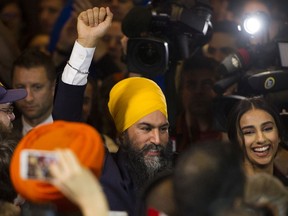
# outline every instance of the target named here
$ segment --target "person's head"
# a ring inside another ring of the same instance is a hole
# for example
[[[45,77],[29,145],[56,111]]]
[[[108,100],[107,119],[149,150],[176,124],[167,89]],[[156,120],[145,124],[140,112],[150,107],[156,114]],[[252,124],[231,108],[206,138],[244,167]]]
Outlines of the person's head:
[[[158,85],[150,79],[138,77],[124,79],[117,83],[111,90],[108,105],[110,113],[113,119],[119,134],[120,145],[120,149],[128,153],[129,163],[132,169],[138,174],[146,174],[150,177],[154,176],[154,174],[170,164],[170,160],[166,159],[169,155],[169,126],[166,101],[164,94]],[[144,182],[138,182],[143,184]]]
[[[281,181],[272,175],[265,173],[258,173],[248,177],[247,182],[245,187],[244,200],[246,203],[254,206],[265,207],[269,209],[275,215],[281,215],[286,216],[288,212],[288,192],[284,185],[283,185]]]
[[[48,54],[48,46],[50,38],[48,34],[37,34],[32,37],[32,38],[29,42],[28,47],[30,48],[34,48],[38,49],[43,52],[47,52]]]
[[[220,21],[213,24],[213,32],[212,36],[210,40],[207,44],[203,46],[203,54],[208,57],[215,59],[218,62],[222,62],[224,59],[226,57],[237,50],[239,40],[236,39],[239,39],[240,34],[237,28],[237,23],[236,23],[232,21]]]
[[[27,97],[23,100],[17,102],[16,105],[22,114],[24,118],[31,126],[35,126],[47,118],[51,114],[52,110],[56,76],[56,72],[51,57],[37,49],[26,49],[16,60],[13,65],[12,78],[12,84],[13,88],[25,88],[28,93]]]
[[[0,135],[10,133],[13,127],[12,121],[16,118],[15,117],[13,110],[13,102],[25,98],[27,95],[27,91],[24,89],[12,89],[6,90],[3,86],[1,82],[0,83]]]
[[[241,200],[244,192],[245,178],[244,172],[242,168],[241,151],[230,143],[217,142],[213,141],[209,141],[198,145],[194,145],[180,156],[177,160],[173,178],[174,186],[174,193],[178,215],[200,215],[205,216],[214,214],[224,208],[233,208],[234,205]]]
[[[3,23],[13,34],[14,37],[15,35],[15,39],[18,40],[21,35],[20,36],[20,32],[23,27],[23,13],[20,6],[19,1],[15,0],[4,0],[6,1],[1,1],[0,6],[0,18]]]
[[[131,0],[105,0],[98,2],[99,6],[103,6],[108,7],[110,8],[113,14],[113,17],[116,19],[122,20],[128,12],[134,5],[133,1]]]
[[[241,147],[244,153],[244,161],[249,167],[262,168],[273,166],[273,162],[279,146],[280,142],[284,141],[283,134],[283,126],[277,109],[271,104],[263,98],[255,97],[241,100],[235,105],[229,113],[227,127],[228,136],[231,142]]]
[[[66,0],[40,0],[39,3],[40,10],[39,13],[39,17],[40,27],[42,31],[42,33],[50,34],[51,33],[55,23],[64,6]]]
[[[217,21],[228,20],[232,19],[232,15],[230,11],[228,10],[229,0],[212,0],[210,1],[212,8],[213,6],[213,17],[212,15],[213,20],[217,22]]]
[[[123,34],[121,28],[121,22],[116,20],[114,20],[111,25],[111,26],[103,37],[102,40],[105,44],[107,47],[107,51],[108,53],[113,59],[116,63],[121,62],[122,54],[123,54],[121,40],[123,36]]]
[[[53,123],[41,125],[32,130],[21,139],[14,151],[11,159],[10,168],[10,177],[15,189],[25,200],[38,204],[56,204],[58,212],[71,212],[76,210],[75,205],[64,196],[59,189],[55,187],[48,181],[41,179],[29,178],[24,178],[20,171],[22,170],[24,162],[20,164],[22,152],[28,150],[53,151],[57,149],[70,149],[75,154],[82,166],[91,171],[96,178],[99,178],[102,172],[103,164],[105,155],[105,151],[102,136],[92,127],[84,123],[77,122],[55,121]]]
[[[143,216],[148,214],[149,216],[149,212],[154,210],[160,212],[162,212],[170,216],[172,216],[176,214],[175,204],[173,192],[173,172],[171,171],[166,172],[164,171],[163,173],[159,173],[156,177],[152,179],[152,181],[148,183],[144,189],[141,197],[144,204],[143,209],[140,210],[139,215],[143,215]]]
[[[206,115],[211,108],[212,99],[216,96],[216,94],[213,89],[213,84],[217,81],[219,76],[216,71],[217,63],[213,59],[204,57],[193,57],[193,58],[185,60],[182,67],[179,86],[179,90],[183,107],[185,110],[189,110],[193,115]]]

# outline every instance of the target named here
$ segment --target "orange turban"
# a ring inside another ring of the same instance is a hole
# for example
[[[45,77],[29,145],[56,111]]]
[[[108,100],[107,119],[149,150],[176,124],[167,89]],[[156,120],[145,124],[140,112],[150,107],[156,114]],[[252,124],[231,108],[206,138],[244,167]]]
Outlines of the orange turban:
[[[103,164],[105,151],[102,139],[99,133],[92,127],[86,124],[82,123],[60,121],[56,121],[53,123],[40,126],[34,129],[25,136],[22,139],[17,146],[11,160],[10,168],[11,178],[16,191],[26,199],[38,203],[53,202],[57,204],[66,204],[70,205],[60,191],[52,185],[47,182],[21,178],[20,173],[20,154],[22,149],[49,150],[54,150],[57,148],[69,148],[75,153],[82,165],[88,168],[98,177],[100,176]]]
[[[161,111],[168,118],[166,100],[164,95],[162,91],[158,85],[153,81],[149,79],[141,77],[132,77],[124,79],[119,82],[111,89],[110,94],[108,105],[110,113],[115,123],[118,132],[122,132],[124,131],[136,122],[145,116],[157,110]]]

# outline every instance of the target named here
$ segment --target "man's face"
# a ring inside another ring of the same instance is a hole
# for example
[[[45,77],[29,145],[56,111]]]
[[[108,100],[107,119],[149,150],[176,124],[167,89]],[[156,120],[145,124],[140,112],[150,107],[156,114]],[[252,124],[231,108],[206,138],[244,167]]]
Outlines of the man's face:
[[[53,102],[55,83],[50,81],[47,76],[44,67],[37,67],[28,69],[21,67],[17,67],[14,69],[14,73],[12,81],[13,88],[25,88],[28,94],[27,97],[22,100],[16,102],[16,105],[24,117],[27,122],[34,126],[38,124],[47,118],[51,114]]]
[[[232,35],[228,33],[220,32],[214,32],[211,39],[207,45],[205,47],[204,54],[208,57],[210,57],[214,59],[218,62],[222,62],[228,55],[236,51],[237,47],[237,45],[236,38]]]
[[[11,103],[6,103],[4,104],[0,104],[0,125],[1,131],[4,130],[4,132],[8,132],[12,130],[13,126],[12,122],[15,118],[15,116],[13,112],[13,107]]]
[[[182,97],[182,102],[185,109],[189,109],[190,112],[196,115],[205,114],[207,114],[207,111],[210,111],[211,107],[212,101],[216,94],[215,93],[213,89],[213,86],[216,80],[213,76],[213,72],[212,72],[207,69],[204,69],[200,70],[191,71],[191,73],[187,72],[186,72],[183,80]]]
[[[168,130],[169,128],[169,124],[167,119],[164,114],[159,111],[154,112],[144,117],[127,129],[126,137],[125,135],[123,145],[124,150],[128,151],[133,161],[129,161],[135,165],[140,162],[144,166],[149,176],[149,174],[153,175],[162,168],[167,165],[167,161],[165,161],[165,153],[167,153],[167,147],[169,139],[169,134]],[[144,171],[139,169],[140,173]]]
[[[42,29],[43,33],[49,34],[52,30],[57,19],[64,5],[64,1],[62,0],[41,0],[40,5],[40,12],[39,14],[40,26]]]
[[[123,36],[123,34],[121,28],[121,22],[117,21],[113,21],[110,28],[109,28],[107,32],[103,37],[102,39],[103,41],[107,47],[108,54],[116,60],[114,61],[121,61],[122,53],[122,47],[121,40]]]

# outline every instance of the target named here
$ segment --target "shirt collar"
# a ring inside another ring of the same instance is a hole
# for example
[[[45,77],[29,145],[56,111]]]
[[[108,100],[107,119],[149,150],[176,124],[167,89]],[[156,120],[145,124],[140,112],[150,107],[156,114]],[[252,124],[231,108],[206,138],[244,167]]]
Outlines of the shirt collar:
[[[23,116],[21,118],[23,126],[22,133],[23,136],[27,134],[30,130],[34,128],[35,127],[33,127],[26,122]],[[52,123],[53,121],[52,114],[50,114],[47,119],[46,119],[42,122],[37,125],[37,126],[49,123]]]

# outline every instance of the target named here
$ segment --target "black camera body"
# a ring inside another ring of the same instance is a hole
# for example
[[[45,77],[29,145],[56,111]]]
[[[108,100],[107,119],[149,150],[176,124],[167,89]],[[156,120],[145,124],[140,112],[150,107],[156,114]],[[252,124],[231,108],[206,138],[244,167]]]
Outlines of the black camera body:
[[[288,79],[288,40],[280,39],[276,39],[266,44],[252,46],[252,45],[242,48],[226,57],[219,66],[219,73],[223,75],[223,79],[215,83],[214,89],[219,95],[223,94],[229,87],[235,83],[238,84],[237,92],[234,93],[243,96],[247,96],[264,95],[268,93],[280,91],[288,89],[287,85]]]
[[[212,32],[212,27],[211,20],[212,10],[209,1],[199,0],[192,5],[188,5],[177,1],[152,1],[148,6],[136,6],[127,14],[122,23],[122,32],[128,37],[126,62],[129,72],[139,73],[147,77],[153,77],[164,74],[171,69],[171,65],[179,60],[190,57],[200,47],[210,39]]]
[[[275,38],[267,43],[259,45],[249,45],[226,57],[219,66],[219,73],[222,74],[222,79],[215,83],[214,88],[215,92],[219,95],[214,101],[215,127],[222,131],[226,131],[226,123],[228,114],[235,103],[248,97],[260,96],[265,98],[274,104],[280,110],[278,111],[287,110],[288,105],[287,101],[288,91],[288,40],[287,36],[288,28],[283,26],[283,31],[278,34]],[[226,95],[226,90],[234,84],[238,84],[236,90],[230,95]],[[285,120],[288,128],[288,117]]]

